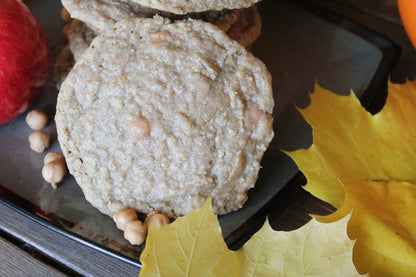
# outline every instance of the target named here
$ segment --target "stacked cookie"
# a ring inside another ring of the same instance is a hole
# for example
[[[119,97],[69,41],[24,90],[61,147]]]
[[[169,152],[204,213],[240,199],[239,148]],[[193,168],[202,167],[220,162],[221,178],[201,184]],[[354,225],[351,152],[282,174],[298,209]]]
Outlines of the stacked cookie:
[[[68,11],[72,17],[83,22],[89,27],[82,28],[73,28],[68,34],[70,39],[72,33],[79,33],[74,36],[80,36],[79,32],[88,32],[88,29],[92,29],[95,33],[100,33],[111,28],[114,23],[128,17],[136,17],[149,18],[158,15],[173,20],[198,19],[212,23],[216,25],[230,36],[244,46],[248,47],[256,40],[260,33],[261,27],[261,19],[256,8],[253,3],[258,1],[171,1],[173,0],[161,1],[123,0],[62,0],[63,5]],[[87,34],[86,38],[92,37]]]
[[[247,14],[257,11],[254,7],[244,8],[253,4],[254,0],[225,1],[137,0],[132,1],[118,0],[61,0],[72,15],[80,20],[71,23],[69,37],[78,43],[64,50],[74,54],[76,62],[63,83],[58,96],[56,118],[58,140],[67,161],[68,168],[82,189],[88,201],[102,212],[111,216],[123,208],[130,208],[146,214],[155,210],[172,217],[182,215],[202,205],[208,197],[213,197],[213,210],[220,215],[239,209],[247,199],[247,192],[256,182],[262,156],[273,136],[272,120],[273,100],[270,75],[263,63],[230,37],[233,32],[242,33],[254,17]],[[76,54],[77,47],[82,48],[82,54]],[[230,9],[217,12],[203,10]],[[242,25],[235,25],[240,20]]]
[[[87,49],[92,40],[96,35],[112,28],[115,23],[125,18],[133,17],[148,18],[158,15],[175,21],[189,19],[199,19],[214,24],[226,33],[232,38],[248,49],[258,37],[261,31],[261,18],[254,4],[255,0],[247,1],[181,1],[153,1],[131,0],[62,0],[62,3],[73,19],[66,27],[65,32],[69,42],[69,49],[64,49],[58,60],[56,71],[56,80],[59,85],[67,73],[66,61],[71,60],[71,52],[75,61]]]

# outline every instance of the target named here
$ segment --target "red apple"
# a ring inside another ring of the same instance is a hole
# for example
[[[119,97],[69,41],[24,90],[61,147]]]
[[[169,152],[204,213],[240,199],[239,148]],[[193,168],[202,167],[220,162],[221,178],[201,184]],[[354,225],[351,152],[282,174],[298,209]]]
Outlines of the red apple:
[[[50,57],[47,39],[44,31],[41,25],[35,16],[26,5],[17,0],[0,0],[0,125],[15,118],[24,112],[33,103],[47,79],[50,63]]]

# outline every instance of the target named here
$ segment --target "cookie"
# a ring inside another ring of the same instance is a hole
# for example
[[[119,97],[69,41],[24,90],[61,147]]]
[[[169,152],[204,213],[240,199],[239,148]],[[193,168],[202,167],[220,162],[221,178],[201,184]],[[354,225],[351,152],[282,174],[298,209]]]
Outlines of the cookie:
[[[130,18],[116,23],[112,29],[96,37],[87,50],[77,62],[62,85],[57,102],[56,122],[59,141],[70,171],[82,189],[88,201],[102,212],[111,216],[122,208],[127,207],[146,213],[157,210],[171,217],[182,215],[202,205],[207,197],[212,196],[214,212],[221,214],[239,209],[247,199],[247,191],[255,185],[262,156],[273,136],[271,113],[274,105],[272,96],[271,77],[264,64],[214,25],[198,20],[189,20],[172,23],[167,19],[156,17],[152,19]]]
[[[97,34],[90,28],[84,23],[80,21],[75,19],[70,22],[70,26],[67,31],[67,34],[69,47],[74,57],[76,62],[82,54],[83,54]]]
[[[231,25],[227,33],[230,37],[242,45],[247,48],[251,46],[261,33],[261,17],[256,7],[254,6],[246,9],[242,9],[238,18],[235,23]],[[88,47],[93,39],[97,34],[83,22],[75,19],[71,21],[70,26],[67,31],[69,44],[71,50],[76,61]]]
[[[72,17],[80,20],[84,22],[96,32],[101,32],[109,29],[116,22],[129,17],[141,17],[150,18],[157,14],[161,16],[166,17],[172,20],[182,20],[190,18],[203,20],[214,24],[224,31],[226,31],[230,28],[232,24],[236,22],[243,10],[240,10],[206,11],[201,13],[193,13],[182,16],[146,7],[134,2],[127,0],[62,0],[63,6],[68,10]]]
[[[247,48],[251,46],[255,42],[259,36],[261,32],[262,26],[261,17],[258,11],[256,6],[249,7],[251,8],[244,9],[238,20],[231,27],[227,32],[227,36],[228,35],[242,45]]]
[[[67,76],[74,65],[76,61],[86,50],[89,46],[91,42],[96,35],[94,31],[89,28],[82,22],[78,20],[72,20],[64,27],[67,28],[66,34],[68,40],[68,44],[64,46],[59,54],[56,58],[53,69],[53,79],[56,84],[56,86],[59,90],[61,85]]]
[[[53,71],[53,78],[55,82],[58,89],[60,89],[60,87],[63,82],[72,68],[75,62],[71,51],[68,45],[66,45],[61,51],[59,55],[57,57],[54,64]]]
[[[185,14],[195,12],[201,12],[211,10],[215,10],[220,11],[226,9],[236,9],[247,8],[251,6],[260,1],[261,0],[130,0],[144,6],[177,14]]]

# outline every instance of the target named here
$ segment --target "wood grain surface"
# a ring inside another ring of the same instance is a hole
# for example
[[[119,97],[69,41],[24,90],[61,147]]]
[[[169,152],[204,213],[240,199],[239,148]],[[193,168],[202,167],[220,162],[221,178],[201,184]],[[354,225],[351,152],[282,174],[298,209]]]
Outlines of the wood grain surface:
[[[0,276],[24,276],[29,274],[33,276],[45,277],[54,276],[66,276],[66,275],[54,268],[35,258],[31,255],[23,251],[10,242],[0,236],[0,251],[1,255],[0,264]]]
[[[83,276],[139,276],[140,269],[137,265],[118,259],[99,250],[91,245],[87,245],[55,231],[27,217],[22,213],[3,203],[0,203],[0,227],[3,232],[13,235],[18,240],[23,241],[50,258],[52,260],[62,265]],[[0,276],[25,276],[17,274],[13,271],[7,271],[4,275],[0,274]],[[8,251],[1,251],[0,260],[8,260],[5,255]],[[38,276],[30,274],[26,276]],[[18,261],[17,257],[14,261]],[[10,269],[9,267],[3,270]],[[23,251],[20,252],[24,255]]]

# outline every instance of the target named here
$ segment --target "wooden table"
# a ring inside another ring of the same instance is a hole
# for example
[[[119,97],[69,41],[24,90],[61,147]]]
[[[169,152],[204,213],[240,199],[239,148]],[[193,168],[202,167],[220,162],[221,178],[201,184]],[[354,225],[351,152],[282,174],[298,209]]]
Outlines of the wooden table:
[[[80,240],[74,240],[29,218],[9,205],[0,202],[0,276],[135,276],[139,275],[140,269],[135,264],[117,259],[98,250],[86,245]],[[399,45],[402,50],[400,58],[391,75],[391,80],[395,82],[402,82],[408,79],[414,79],[416,75],[416,53],[409,41],[400,21],[394,0],[335,0],[306,0],[302,2],[327,8],[328,9],[386,36]],[[304,224],[309,218],[308,214],[326,214],[334,210],[329,205],[315,198],[300,188],[291,188],[290,201],[285,209],[273,212],[268,216],[272,226],[279,230],[292,230]]]

